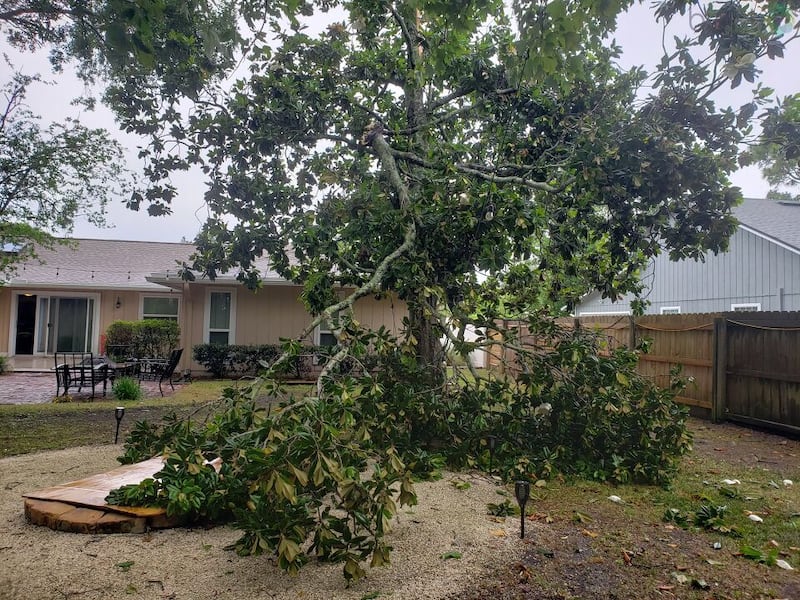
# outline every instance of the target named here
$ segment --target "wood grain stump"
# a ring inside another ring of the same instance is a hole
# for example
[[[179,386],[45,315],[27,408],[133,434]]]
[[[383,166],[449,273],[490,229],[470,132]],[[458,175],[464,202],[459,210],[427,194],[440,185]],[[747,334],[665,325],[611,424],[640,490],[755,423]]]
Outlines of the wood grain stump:
[[[163,465],[162,457],[125,466],[87,478],[24,494],[24,510],[26,518],[29,522],[56,530],[77,533],[97,534],[108,533],[141,533],[149,529],[174,527],[179,524],[179,519],[167,517],[165,509],[161,508],[117,506],[106,504],[105,499],[109,492],[123,485],[136,484],[160,471]]]

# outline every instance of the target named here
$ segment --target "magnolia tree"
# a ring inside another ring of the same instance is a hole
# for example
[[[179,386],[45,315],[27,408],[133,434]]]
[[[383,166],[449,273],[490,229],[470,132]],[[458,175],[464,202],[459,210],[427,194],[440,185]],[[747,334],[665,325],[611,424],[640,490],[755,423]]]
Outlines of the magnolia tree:
[[[679,41],[654,74],[618,68],[616,47],[603,41],[629,2],[530,2],[409,0],[392,2],[332,1],[274,3],[262,29],[248,37],[246,61],[224,82],[187,61],[176,63],[196,74],[203,85],[182,93],[157,66],[112,81],[107,94],[125,128],[152,137],[142,152],[151,188],[131,198],[134,209],[144,205],[154,214],[168,210],[172,194],[165,178],[174,170],[200,165],[209,179],[205,198],[210,216],[198,238],[195,262],[185,265],[185,277],[237,269],[242,283],[259,287],[256,259],[266,253],[280,274],[299,284],[312,319],[256,386],[279,394],[274,378],[317,324],[330,322],[339,345],[324,367],[314,394],[272,413],[259,412],[247,397],[233,392],[206,425],[140,425],[128,442],[125,461],[166,451],[168,463],[157,479],[115,492],[110,501],[156,503],[188,518],[233,518],[246,533],[236,548],[243,553],[274,551],[283,567],[294,571],[311,557],[343,561],[347,579],[363,576],[362,560],[385,564],[390,549],[382,539],[398,503],[415,502],[409,474],[431,475],[444,465],[486,466],[488,438],[496,439],[493,462],[506,477],[545,477],[558,471],[617,481],[666,482],[689,443],[681,411],[671,401],[671,390],[659,390],[635,375],[635,353],[623,349],[601,357],[598,340],[582,332],[563,332],[540,308],[570,303],[592,288],[610,297],[638,289],[637,272],[662,250],[675,258],[695,258],[724,249],[735,223],[730,210],[741,194],[727,182],[752,119],[768,104],[770,92],[755,85],[758,61],[782,56],[795,4],[728,2],[704,8],[692,39]],[[442,339],[461,357],[477,347],[513,349],[515,378],[477,372],[451,382]],[[369,331],[354,320],[352,307],[359,298],[389,294],[404,299],[409,311],[402,332]],[[716,89],[754,83],[753,101],[735,109],[714,105]],[[693,6],[686,1],[661,4],[657,17],[668,21]],[[529,339],[499,325],[504,319],[524,317]],[[485,333],[467,342],[467,324]],[[219,473],[204,461],[222,457]]]

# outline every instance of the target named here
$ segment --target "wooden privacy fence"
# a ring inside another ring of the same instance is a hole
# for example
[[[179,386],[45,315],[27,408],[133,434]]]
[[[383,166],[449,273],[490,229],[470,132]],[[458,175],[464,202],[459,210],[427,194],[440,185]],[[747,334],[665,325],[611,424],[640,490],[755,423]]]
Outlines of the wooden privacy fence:
[[[716,421],[729,420],[800,434],[800,313],[778,312],[752,313],[731,312],[708,314],[621,316],[590,316],[573,319],[559,319],[560,324],[567,327],[582,327],[607,337],[609,349],[621,345],[633,347],[645,339],[650,351],[641,354],[637,370],[658,385],[665,387],[669,385],[671,368],[680,365],[682,376],[693,379],[676,400],[692,407],[697,414]],[[489,365],[499,369],[504,361],[495,359]]]

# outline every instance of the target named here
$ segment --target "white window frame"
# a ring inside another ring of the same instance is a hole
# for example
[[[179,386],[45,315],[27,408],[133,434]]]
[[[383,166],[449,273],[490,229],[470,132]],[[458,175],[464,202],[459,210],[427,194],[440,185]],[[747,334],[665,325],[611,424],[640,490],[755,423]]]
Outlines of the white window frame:
[[[664,306],[660,308],[660,314],[663,315],[668,314],[666,315],[673,314],[681,314],[681,306]]]
[[[175,294],[141,293],[139,301],[139,319],[150,318],[173,319],[177,322],[180,322],[181,308],[181,297]],[[145,298],[164,298],[177,299],[178,302],[177,307],[177,312],[174,316],[165,314],[152,314],[145,317],[144,310],[144,304]]]
[[[731,311],[736,312],[757,312],[761,311],[761,303],[738,303],[736,304],[731,304]]]
[[[210,333],[215,332],[228,331],[228,345],[232,345],[236,343],[235,339],[236,323],[236,288],[210,287],[206,290],[204,312],[204,320],[203,324],[204,330],[204,343],[210,343]],[[229,293],[231,298],[231,305],[229,325],[228,329],[210,329],[211,303],[211,295],[216,293]]]

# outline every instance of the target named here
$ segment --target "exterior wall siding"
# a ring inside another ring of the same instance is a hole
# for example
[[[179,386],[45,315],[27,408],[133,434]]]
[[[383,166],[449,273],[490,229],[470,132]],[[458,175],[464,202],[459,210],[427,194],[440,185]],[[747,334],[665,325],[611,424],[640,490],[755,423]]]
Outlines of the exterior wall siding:
[[[168,288],[156,288],[151,291],[79,288],[38,288],[6,287],[0,288],[0,333],[0,354],[11,354],[16,333],[14,318],[17,293],[28,292],[43,296],[67,296],[92,294],[96,299],[97,326],[92,328],[92,344],[94,352],[100,352],[103,344],[103,335],[110,324],[118,320],[134,321],[141,319],[142,296],[175,294],[181,299],[179,321],[181,329],[180,346],[184,348],[184,356],[179,367],[201,372],[205,369],[192,361],[192,347],[205,341],[206,321],[206,304],[209,290],[231,290],[235,298],[235,326],[233,344],[278,344],[281,338],[297,337],[309,324],[310,317],[299,298],[301,287],[288,285],[268,285],[254,293],[233,282],[230,286],[198,283],[185,283],[171,292]],[[396,333],[400,332],[407,309],[404,302],[392,297],[378,300],[369,295],[355,304],[355,319],[364,326],[376,329],[384,326]],[[52,355],[18,356],[18,358],[21,368],[47,369],[51,367]],[[314,343],[311,335],[307,342]]]
[[[687,261],[672,262],[665,253],[654,259],[642,276],[646,286],[644,297],[650,303],[645,314],[660,314],[662,307],[680,307],[680,313],[701,313],[730,311],[733,304],[759,304],[762,311],[800,311],[800,255],[784,248],[746,230],[740,228],[731,238],[729,250],[716,256],[709,253],[704,262]],[[632,296],[627,296],[618,302],[602,299],[597,293],[589,295],[579,306],[576,315],[629,312]]]
[[[297,286],[267,285],[253,293],[240,285],[228,289],[235,289],[235,324],[234,343],[243,345],[278,344],[282,338],[296,338],[307,327],[311,319],[299,297],[302,288]],[[183,295],[182,342],[190,358],[192,346],[205,342],[205,304],[208,291],[222,288],[224,286],[191,284]],[[400,331],[403,318],[406,314],[406,304],[401,300],[389,298],[376,300],[371,296],[360,299],[355,305],[354,318],[364,326],[376,329],[383,325],[396,333]],[[197,372],[203,372],[205,368],[191,360],[190,368]],[[306,341],[313,343],[313,336]]]

